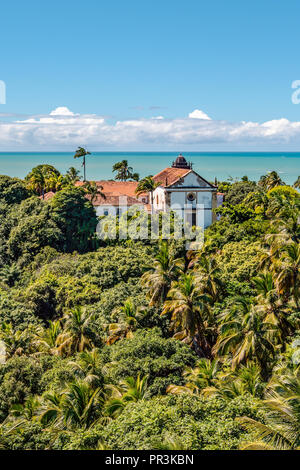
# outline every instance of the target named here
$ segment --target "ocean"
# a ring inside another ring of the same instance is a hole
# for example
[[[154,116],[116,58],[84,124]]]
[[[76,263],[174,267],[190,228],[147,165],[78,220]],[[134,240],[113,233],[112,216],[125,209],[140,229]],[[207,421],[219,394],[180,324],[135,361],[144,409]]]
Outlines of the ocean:
[[[293,184],[300,174],[300,152],[280,152],[276,153],[264,152],[187,152],[183,154],[187,160],[193,162],[193,169],[206,179],[212,181],[216,178],[221,181],[230,178],[240,178],[245,175],[252,179],[257,181],[261,175],[273,170],[277,171],[282,179],[288,184]],[[173,160],[177,157],[178,153],[174,152],[95,152],[87,158],[87,179],[92,180],[110,179],[114,177],[112,170],[113,164],[124,159],[128,160],[130,166],[142,177],[149,175],[154,175],[166,167],[171,165]],[[8,152],[0,152],[0,174],[23,178],[35,165],[47,163],[53,165],[62,173],[66,172],[69,167],[73,166],[82,171],[81,160],[73,158],[74,152],[24,152],[20,153]]]

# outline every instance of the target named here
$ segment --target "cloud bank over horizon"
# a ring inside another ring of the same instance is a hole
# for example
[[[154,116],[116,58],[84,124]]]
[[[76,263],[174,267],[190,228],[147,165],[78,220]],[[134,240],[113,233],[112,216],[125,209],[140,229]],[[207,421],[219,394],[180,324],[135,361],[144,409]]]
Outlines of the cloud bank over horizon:
[[[267,121],[262,123],[249,121],[233,122],[214,120],[203,111],[199,109],[192,110],[187,117],[170,119],[159,116],[148,118],[118,120],[114,122],[107,117],[94,114],[78,114],[61,105],[46,115],[31,116],[21,119],[8,121],[2,120],[6,115],[0,115],[0,151],[19,150],[68,150],[78,146],[87,146],[95,150],[108,149],[151,149],[156,148],[163,150],[178,148],[183,149],[200,148],[203,144],[212,149],[216,146],[221,147],[254,146],[269,147],[275,149],[280,145],[286,148],[295,147],[300,144],[300,121],[293,122],[283,118]]]

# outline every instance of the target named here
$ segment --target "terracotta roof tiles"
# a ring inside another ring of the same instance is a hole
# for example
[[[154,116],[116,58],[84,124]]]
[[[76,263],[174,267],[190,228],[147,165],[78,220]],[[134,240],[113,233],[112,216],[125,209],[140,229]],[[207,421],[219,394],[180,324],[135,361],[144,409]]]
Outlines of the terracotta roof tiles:
[[[162,187],[167,187],[173,184],[181,178],[183,177],[192,171],[191,169],[182,168],[168,167],[163,170],[153,177],[154,181],[157,182],[161,182]]]

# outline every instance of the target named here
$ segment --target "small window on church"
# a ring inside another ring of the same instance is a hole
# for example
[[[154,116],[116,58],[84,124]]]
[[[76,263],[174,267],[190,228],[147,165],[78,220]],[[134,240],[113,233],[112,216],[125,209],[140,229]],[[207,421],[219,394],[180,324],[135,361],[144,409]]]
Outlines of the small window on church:
[[[196,194],[194,193],[188,193],[187,196],[188,201],[192,202],[193,201],[196,199]]]
[[[196,226],[196,210],[193,210],[192,213],[192,226]]]
[[[108,216],[109,213],[108,210],[104,210],[104,215],[107,216]]]

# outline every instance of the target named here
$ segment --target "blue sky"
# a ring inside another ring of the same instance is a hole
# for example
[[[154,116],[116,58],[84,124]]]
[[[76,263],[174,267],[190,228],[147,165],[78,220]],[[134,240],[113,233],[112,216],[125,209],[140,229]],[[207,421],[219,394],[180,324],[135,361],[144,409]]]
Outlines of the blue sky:
[[[57,135],[57,126],[64,126],[65,122],[56,117],[54,125],[44,122],[43,129],[49,124],[49,133],[42,131],[38,115],[45,116],[57,108],[65,107],[80,116],[95,115],[101,133],[103,125],[99,117],[104,117],[106,126],[113,126],[113,132],[103,140],[91,137],[91,143],[101,148],[150,148],[155,140],[159,148],[159,139],[168,127],[156,122],[158,130],[150,130],[153,117],[163,116],[166,122],[171,121],[172,137],[160,139],[164,148],[175,148],[182,137],[174,135],[174,120],[183,120],[195,109],[201,110],[209,116],[214,123],[226,122],[232,135],[232,123],[248,122],[261,123],[282,119],[298,123],[300,119],[300,105],[291,104],[292,82],[300,78],[299,50],[300,36],[299,21],[300,1],[255,0],[249,1],[225,0],[162,0],[109,0],[13,1],[1,5],[1,29],[0,80],[5,81],[7,90],[6,103],[0,105],[1,121],[6,123],[6,127],[0,126],[0,151],[23,146],[50,149],[46,138]],[[189,123],[182,144],[198,147],[204,140],[211,149],[255,145],[265,148],[280,146],[293,149],[298,147],[300,130],[281,121],[279,135],[277,130],[275,141],[260,131],[235,140],[218,137],[217,130],[224,130],[224,124],[215,129],[211,140],[207,139],[207,122],[203,124],[201,119],[193,123],[191,143],[188,138],[191,132]],[[141,132],[127,140],[117,136],[116,122],[142,121],[144,140]],[[76,129],[82,121],[84,126],[90,125],[78,115],[76,125],[68,120],[66,141],[57,141],[54,146],[75,146],[71,136],[81,138]],[[33,119],[31,131],[22,132],[27,124],[15,121]],[[244,127],[238,134],[246,135]],[[195,131],[199,136],[199,143],[195,137]]]

